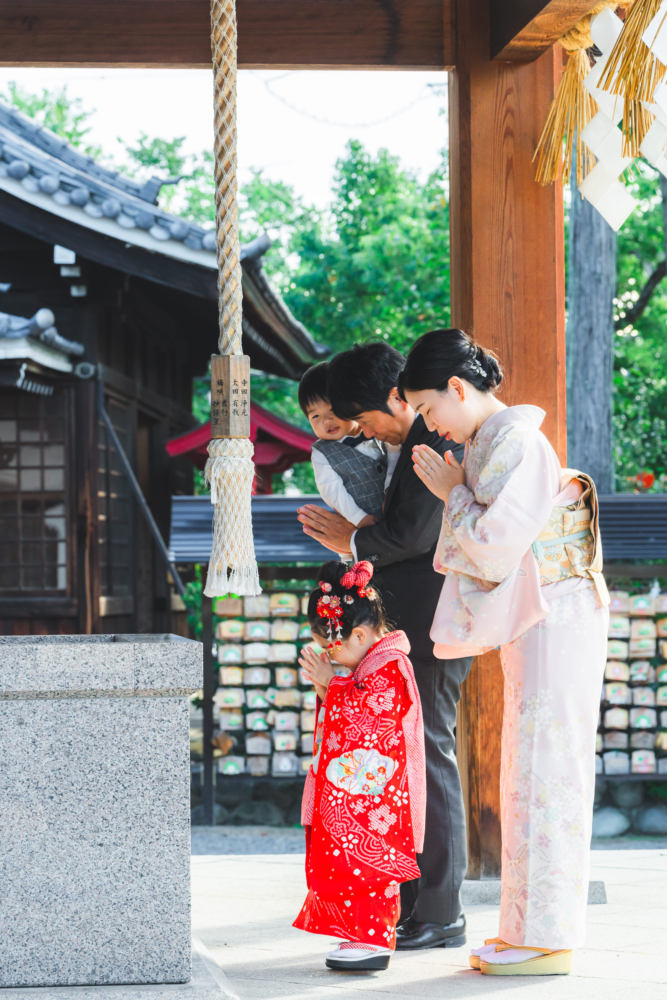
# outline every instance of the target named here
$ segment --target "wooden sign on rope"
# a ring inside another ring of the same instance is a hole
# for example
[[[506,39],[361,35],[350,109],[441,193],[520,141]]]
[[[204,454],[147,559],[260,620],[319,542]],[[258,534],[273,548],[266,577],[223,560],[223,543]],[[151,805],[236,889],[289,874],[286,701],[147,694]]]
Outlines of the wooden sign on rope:
[[[250,438],[250,358],[245,355],[212,355],[211,360],[211,438]]]

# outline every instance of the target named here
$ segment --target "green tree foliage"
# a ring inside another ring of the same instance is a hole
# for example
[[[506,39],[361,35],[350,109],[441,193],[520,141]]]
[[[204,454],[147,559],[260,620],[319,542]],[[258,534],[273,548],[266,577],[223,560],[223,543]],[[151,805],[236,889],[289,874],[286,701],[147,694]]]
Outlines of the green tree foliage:
[[[182,151],[182,147],[185,141],[185,137],[178,137],[171,140],[166,140],[158,138],[149,138],[146,133],[141,132],[136,145],[132,145],[118,137],[118,141],[134,166],[133,173],[142,168],[150,170],[151,175],[157,170],[168,177],[179,175],[184,171],[186,164],[186,158]]]
[[[35,119],[39,124],[65,139],[88,155],[98,158],[102,155],[101,147],[88,144],[86,138],[92,128],[88,123],[95,111],[83,109],[81,98],[69,98],[66,85],[59,90],[49,90],[44,88],[40,94],[31,93],[17,83],[12,81],[7,84],[7,90],[0,93],[0,100],[15,107],[29,117]]]
[[[260,173],[244,188],[243,232],[275,226],[281,233],[281,252],[266,257],[266,266],[289,306],[315,337],[339,350],[363,340],[386,339],[404,353],[423,331],[449,323],[449,224],[447,194],[447,163],[444,152],[438,167],[423,183],[384,149],[373,156],[357,141],[351,141],[336,166],[331,207],[322,213],[304,205],[287,185],[267,184]]]
[[[642,160],[631,183],[631,191],[641,203],[619,232],[617,278],[614,390],[614,420],[616,487],[619,491],[665,491],[667,484],[667,281],[661,280],[642,315],[631,321],[630,311],[636,302],[645,283],[665,256],[662,201],[657,172]]]
[[[295,315],[303,322],[316,339],[340,351],[357,342],[384,339],[406,354],[417,336],[437,326],[447,327],[450,313],[449,260],[449,221],[447,195],[447,161],[444,151],[437,169],[423,182],[400,165],[400,161],[382,149],[374,157],[357,141],[351,141],[336,166],[331,205],[323,212],[305,204],[288,185],[266,181],[260,172],[242,189],[241,228],[245,240],[269,229],[278,239],[264,259],[265,268]],[[302,424],[295,383],[266,376],[253,380],[253,398],[286,419]],[[294,469],[293,480],[304,473]]]
[[[156,175],[167,179],[183,178],[179,184],[162,187],[160,195],[161,207],[200,224],[214,224],[215,214],[213,163],[213,153],[205,150],[199,155],[186,154],[183,150],[186,137],[178,137],[171,140],[150,137],[142,132],[135,144],[126,143],[122,138],[117,139],[126,158],[119,168],[137,179],[146,180]]]

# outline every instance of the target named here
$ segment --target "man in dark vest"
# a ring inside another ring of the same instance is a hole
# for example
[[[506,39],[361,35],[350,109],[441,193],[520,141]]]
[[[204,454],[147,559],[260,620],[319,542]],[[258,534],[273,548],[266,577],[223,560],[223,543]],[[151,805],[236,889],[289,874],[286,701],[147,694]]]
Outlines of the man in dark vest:
[[[466,921],[461,909],[460,888],[467,869],[465,813],[455,753],[454,731],[460,688],[470,669],[472,658],[436,660],[429,634],[443,580],[433,569],[433,558],[442,520],[443,504],[424,485],[413,471],[412,447],[425,443],[442,455],[449,447],[460,461],[463,449],[428,431],[422,417],[397,395],[397,378],[405,363],[402,355],[386,343],[359,345],[335,357],[329,365],[328,396],[334,413],[342,419],[356,419],[366,435],[384,442],[389,457],[383,512],[379,524],[357,529],[340,515],[309,504],[298,511],[304,530],[336,553],[351,552],[354,559],[371,561],[389,620],[406,632],[411,645],[411,658],[422,703],[425,734],[427,786],[426,829],[423,853],[418,856],[421,878],[401,884],[401,918],[397,933],[397,949],[402,950],[462,945],[466,943]]]

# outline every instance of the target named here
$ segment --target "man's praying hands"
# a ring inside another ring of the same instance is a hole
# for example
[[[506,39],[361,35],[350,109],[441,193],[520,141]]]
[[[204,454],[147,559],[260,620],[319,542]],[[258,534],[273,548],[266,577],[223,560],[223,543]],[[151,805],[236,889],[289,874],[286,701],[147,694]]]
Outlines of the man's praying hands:
[[[298,510],[298,520],[303,524],[303,531],[334,552],[352,558],[350,546],[350,540],[357,527],[337,513],[312,504],[308,504]]]

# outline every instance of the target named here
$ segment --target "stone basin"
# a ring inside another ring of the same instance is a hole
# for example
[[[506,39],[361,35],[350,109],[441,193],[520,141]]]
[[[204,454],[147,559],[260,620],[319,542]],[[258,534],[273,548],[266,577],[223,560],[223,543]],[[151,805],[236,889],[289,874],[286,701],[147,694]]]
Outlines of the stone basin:
[[[189,696],[202,687],[202,644],[175,635],[38,636],[0,637],[0,939],[3,945],[0,966],[0,987],[180,983],[190,981],[190,879]]]

